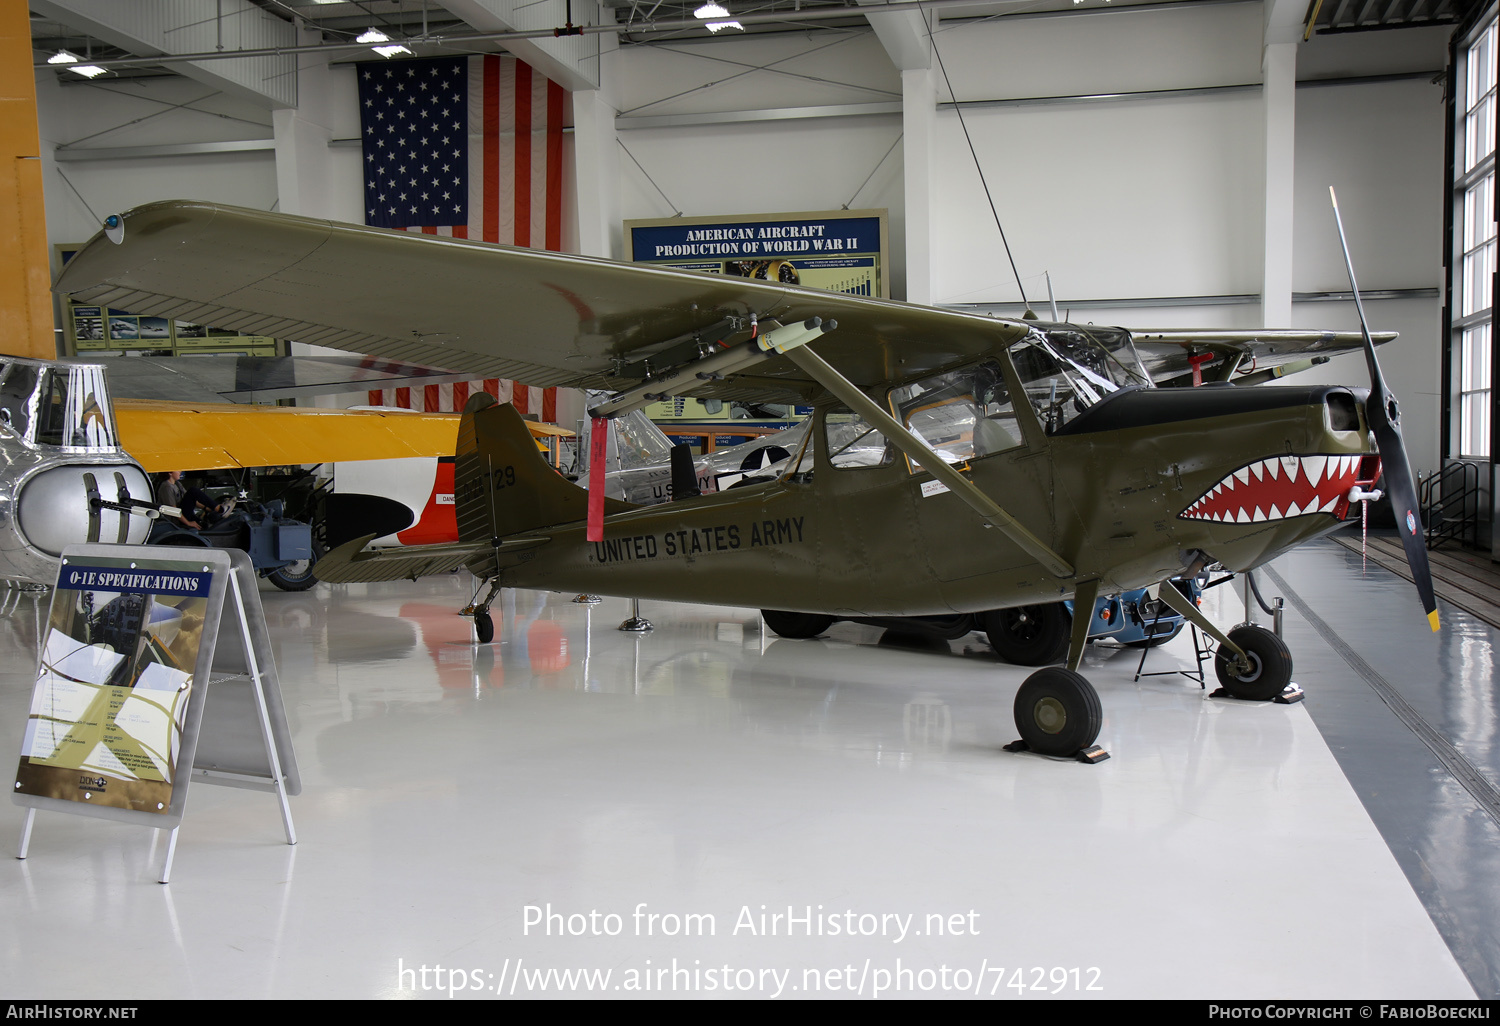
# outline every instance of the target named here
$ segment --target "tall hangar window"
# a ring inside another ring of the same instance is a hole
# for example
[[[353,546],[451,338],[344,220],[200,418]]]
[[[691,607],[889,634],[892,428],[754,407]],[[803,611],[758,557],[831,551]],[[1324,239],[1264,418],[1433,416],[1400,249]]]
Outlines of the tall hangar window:
[[[1454,357],[1458,402],[1455,430],[1450,450],[1460,457],[1489,458],[1492,453],[1492,372],[1494,337],[1494,285],[1497,266],[1497,241],[1495,201],[1497,82],[1497,53],[1500,49],[1494,6],[1479,26],[1456,41],[1456,94],[1453,157],[1453,262],[1450,271]]]

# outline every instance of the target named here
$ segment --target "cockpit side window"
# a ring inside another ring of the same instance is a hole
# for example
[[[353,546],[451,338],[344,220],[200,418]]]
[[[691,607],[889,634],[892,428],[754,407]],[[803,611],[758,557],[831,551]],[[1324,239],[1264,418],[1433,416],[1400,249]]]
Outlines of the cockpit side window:
[[[16,361],[0,367],[0,426],[30,444],[89,450],[114,449],[118,446],[104,368],[97,365],[39,365]]]
[[[93,449],[114,447],[118,444],[113,423],[113,412],[103,368],[94,364],[68,367],[62,429],[63,445]],[[54,381],[63,377],[60,369],[53,372]]]
[[[35,424],[34,439],[40,445],[60,446],[71,443],[67,426],[67,379],[65,375],[50,371],[43,373]]]
[[[5,368],[4,375],[0,380],[0,422],[14,434],[27,442],[34,442],[33,427],[38,413],[40,368],[24,363],[13,363]]]
[[[1011,397],[997,361],[988,360],[979,364],[905,385],[892,391],[891,398],[898,419],[948,463],[953,464],[1007,450],[1023,444]]]
[[[841,406],[828,409],[824,415],[824,431],[829,461],[835,469],[847,469],[886,466],[892,461],[891,449],[884,435],[860,415]]]

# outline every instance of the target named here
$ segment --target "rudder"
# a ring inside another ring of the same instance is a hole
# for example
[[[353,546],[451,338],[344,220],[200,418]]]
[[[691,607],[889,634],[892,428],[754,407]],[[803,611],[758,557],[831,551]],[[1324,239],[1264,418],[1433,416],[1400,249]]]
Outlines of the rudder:
[[[587,492],[561,477],[542,455],[524,421],[512,405],[499,403],[485,392],[472,396],[463,411],[455,454],[455,509],[459,538],[463,542],[483,541],[584,520],[587,512]],[[633,509],[630,504],[607,498],[606,514]]]

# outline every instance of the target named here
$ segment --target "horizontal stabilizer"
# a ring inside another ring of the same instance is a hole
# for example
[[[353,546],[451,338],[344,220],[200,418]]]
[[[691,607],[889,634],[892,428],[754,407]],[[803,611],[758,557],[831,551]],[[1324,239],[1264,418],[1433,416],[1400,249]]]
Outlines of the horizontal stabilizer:
[[[451,572],[466,566],[476,566],[496,558],[502,564],[547,542],[547,538],[522,539],[493,546],[487,543],[446,543],[362,552],[375,535],[365,535],[336,548],[323,557],[314,568],[315,577],[324,582],[335,584],[405,580]]]

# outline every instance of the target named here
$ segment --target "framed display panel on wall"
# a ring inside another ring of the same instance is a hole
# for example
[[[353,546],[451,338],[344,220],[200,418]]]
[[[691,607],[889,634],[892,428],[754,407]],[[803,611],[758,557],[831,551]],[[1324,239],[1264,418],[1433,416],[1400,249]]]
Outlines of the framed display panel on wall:
[[[874,210],[737,215],[628,220],[624,226],[630,260],[679,269],[768,280],[857,295],[880,297],[889,295],[887,210]]]
[[[888,211],[880,209],[627,220],[624,224],[629,257],[634,262],[712,274],[730,275],[864,296],[888,296]],[[655,421],[702,421],[731,420],[729,405],[681,398],[647,407],[647,416]],[[786,420],[797,420],[811,411],[798,406]]]

